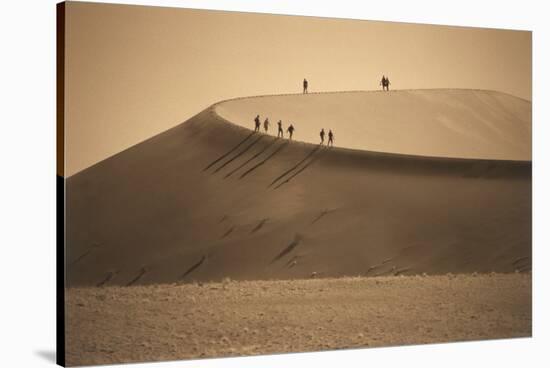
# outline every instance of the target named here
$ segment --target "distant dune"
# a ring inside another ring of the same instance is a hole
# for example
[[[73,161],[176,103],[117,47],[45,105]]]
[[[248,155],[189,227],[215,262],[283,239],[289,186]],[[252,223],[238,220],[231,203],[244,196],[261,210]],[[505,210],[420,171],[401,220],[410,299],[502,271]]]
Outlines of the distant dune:
[[[281,279],[352,275],[382,275],[528,271],[531,267],[531,103],[496,92],[464,90],[425,90],[417,91],[335,93],[244,98],[218,103],[178,126],[103,161],[67,179],[67,261],[69,286],[96,285],[129,285],[197,280],[246,279]],[[295,139],[311,143],[275,139],[277,119],[296,123]],[[330,149],[316,145],[319,127],[333,128],[338,146]],[[250,130],[255,113],[271,117],[271,135],[254,133]]]

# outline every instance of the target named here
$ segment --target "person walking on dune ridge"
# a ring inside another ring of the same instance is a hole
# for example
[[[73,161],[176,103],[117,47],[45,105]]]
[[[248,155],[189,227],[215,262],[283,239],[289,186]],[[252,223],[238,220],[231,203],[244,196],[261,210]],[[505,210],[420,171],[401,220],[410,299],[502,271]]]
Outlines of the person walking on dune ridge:
[[[289,139],[292,140],[293,132],[294,132],[294,128],[292,124],[290,124],[290,125],[287,129],[288,134],[289,132]]]
[[[269,126],[270,126],[270,123],[268,118],[266,118],[264,122],[264,129],[266,134],[267,134]]]
[[[308,83],[307,79],[304,78],[303,83],[303,94],[307,94],[308,92]]]
[[[325,134],[324,127],[320,132],[320,136],[321,140],[320,144],[323,145],[325,136]]]
[[[389,91],[389,87],[390,83],[389,78],[383,75],[382,79],[380,83],[381,86],[382,84],[383,90]]]
[[[284,135],[284,134],[282,126],[282,122],[280,119],[277,124],[278,126],[278,131],[277,138],[281,137],[282,139]]]
[[[258,114],[254,120],[255,124],[255,128],[254,130],[255,132],[260,130],[260,118]]]
[[[333,130],[329,130],[328,137],[327,147],[328,146],[333,146],[334,136],[333,132],[331,131]]]

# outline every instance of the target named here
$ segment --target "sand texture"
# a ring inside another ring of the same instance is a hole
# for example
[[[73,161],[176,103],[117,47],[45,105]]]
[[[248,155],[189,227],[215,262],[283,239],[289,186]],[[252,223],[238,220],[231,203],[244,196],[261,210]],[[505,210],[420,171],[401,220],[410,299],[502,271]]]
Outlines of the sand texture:
[[[132,287],[68,288],[67,365],[81,365],[247,355],[446,342],[531,336],[531,274],[482,275],[416,276],[326,279],[283,281],[248,281],[199,284],[138,286]]]

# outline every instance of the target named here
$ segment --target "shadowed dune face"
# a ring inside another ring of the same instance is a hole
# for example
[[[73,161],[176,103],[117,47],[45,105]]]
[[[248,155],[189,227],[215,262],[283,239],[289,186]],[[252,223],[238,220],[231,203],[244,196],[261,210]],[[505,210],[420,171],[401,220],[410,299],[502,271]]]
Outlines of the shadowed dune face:
[[[217,114],[227,102],[204,111],[182,124],[114,156],[67,179],[67,251],[68,285],[131,285],[179,281],[235,279],[283,279],[319,276],[413,274],[528,271],[531,267],[531,162],[414,157],[331,148],[280,139],[251,131],[227,122]],[[510,97],[493,97],[473,92],[476,100],[495,98],[499,103],[468,106],[472,112],[464,117],[465,125],[471,116],[505,115],[510,119],[522,109],[508,106],[523,102]],[[432,109],[430,99],[416,95],[415,114],[408,114],[411,119],[430,114],[421,111],[422,103]],[[514,135],[497,124],[493,129]],[[330,95],[311,95],[306,98],[325,98]],[[502,124],[513,125],[509,120],[503,120]]]
[[[336,146],[362,150],[427,156],[511,160],[531,160],[531,102],[508,95],[490,91],[456,90],[409,90],[411,91],[322,93],[316,94],[269,96],[258,98],[244,98],[226,101],[216,105],[216,112],[227,120],[248,128],[253,128],[253,118],[259,113],[262,119],[269,117],[273,124],[272,131],[276,131],[275,122],[281,119],[286,127],[291,123],[296,127],[295,139],[311,143],[320,143],[319,133],[321,128],[334,130]]]

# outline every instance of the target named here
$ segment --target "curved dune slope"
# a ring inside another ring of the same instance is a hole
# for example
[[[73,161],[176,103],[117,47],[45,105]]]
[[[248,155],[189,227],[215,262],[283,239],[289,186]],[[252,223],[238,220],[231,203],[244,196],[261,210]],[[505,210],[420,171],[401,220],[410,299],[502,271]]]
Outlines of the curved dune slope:
[[[531,160],[531,103],[509,95],[490,91],[456,90],[410,90],[385,93],[380,91],[358,92],[323,93],[303,95],[287,95],[243,98],[222,102],[216,106],[216,112],[227,120],[248,128],[253,128],[253,119],[259,113],[262,123],[266,116],[270,118],[272,132],[276,132],[276,122],[281,119],[285,127],[291,123],[296,127],[295,138],[310,143],[319,143],[319,133],[321,128],[334,130],[337,146],[363,150],[429,156],[514,160]]]
[[[197,280],[295,278],[318,276],[405,274],[528,271],[531,266],[531,163],[527,161],[474,160],[404,156],[324,147],[278,139],[230,124],[216,114],[222,104],[209,108],[182,124],[114,156],[67,179],[67,285],[124,285]],[[503,113],[494,105],[480,105],[470,109],[483,117]],[[421,98],[411,94],[417,114],[408,114],[412,124],[417,124],[414,116],[423,116]],[[513,110],[504,104],[508,97],[495,97],[506,111]],[[474,100],[478,99],[479,92],[471,92]]]

